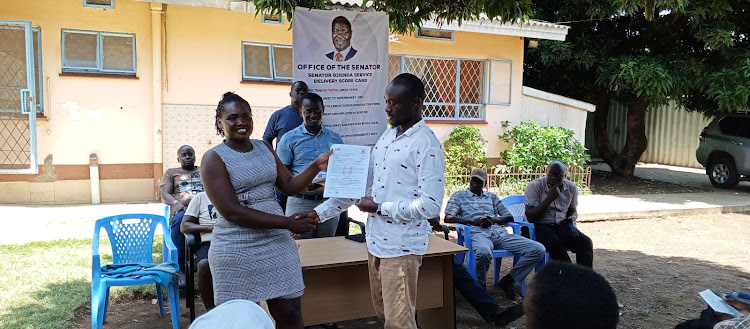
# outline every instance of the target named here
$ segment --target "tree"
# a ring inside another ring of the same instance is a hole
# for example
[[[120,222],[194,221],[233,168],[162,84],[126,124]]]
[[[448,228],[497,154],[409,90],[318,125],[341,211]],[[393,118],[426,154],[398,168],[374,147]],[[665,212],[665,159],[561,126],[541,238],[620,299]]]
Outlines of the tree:
[[[647,147],[644,118],[647,110],[673,101],[691,111],[698,111],[710,116],[721,112],[744,111],[750,110],[750,4],[745,0],[701,0],[633,1],[619,0],[597,1],[571,0],[567,1],[536,0],[533,18],[554,22],[568,22],[571,27],[565,42],[541,41],[537,49],[528,49],[525,61],[524,84],[533,87],[596,104],[594,127],[595,144],[604,161],[608,163],[616,177],[632,177],[636,163]],[[606,132],[609,109],[611,102],[619,102],[628,107],[627,118],[626,143],[620,153],[614,152]]]
[[[487,1],[477,0],[460,1],[450,0],[413,0],[409,1],[399,0],[363,0],[362,7],[370,6],[374,10],[388,13],[391,30],[397,33],[407,33],[419,28],[421,22],[434,20],[435,21],[448,23],[479,19],[481,14],[491,19],[506,22],[521,20],[527,20],[531,11],[531,0],[491,0]],[[292,12],[296,6],[315,9],[330,9],[335,7],[329,5],[330,1],[325,0],[253,0],[257,13],[284,14],[288,21],[292,21]]]

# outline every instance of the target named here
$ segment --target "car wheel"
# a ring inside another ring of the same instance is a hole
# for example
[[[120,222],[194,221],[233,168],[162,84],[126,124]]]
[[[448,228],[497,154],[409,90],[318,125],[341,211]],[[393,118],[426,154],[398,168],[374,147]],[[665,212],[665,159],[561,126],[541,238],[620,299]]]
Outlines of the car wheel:
[[[712,161],[708,169],[708,176],[713,186],[724,189],[730,189],[736,187],[739,182],[739,176],[732,158],[720,158],[715,161]]]

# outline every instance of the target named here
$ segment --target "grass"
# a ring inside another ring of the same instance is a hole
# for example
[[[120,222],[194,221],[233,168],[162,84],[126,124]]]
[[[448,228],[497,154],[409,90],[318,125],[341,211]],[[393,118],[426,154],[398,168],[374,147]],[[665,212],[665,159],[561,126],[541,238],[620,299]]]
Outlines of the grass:
[[[0,245],[0,288],[0,329],[43,328],[70,328],[73,324],[76,309],[90,302],[92,245],[92,239],[65,239],[56,241],[36,242],[20,245]],[[130,298],[136,295],[152,297],[156,295],[153,285],[130,287],[116,287],[111,289],[110,298]],[[112,262],[112,253],[107,239],[102,239],[100,245],[101,263],[106,264]],[[158,236],[154,238],[153,256],[155,261],[162,260],[162,238]]]

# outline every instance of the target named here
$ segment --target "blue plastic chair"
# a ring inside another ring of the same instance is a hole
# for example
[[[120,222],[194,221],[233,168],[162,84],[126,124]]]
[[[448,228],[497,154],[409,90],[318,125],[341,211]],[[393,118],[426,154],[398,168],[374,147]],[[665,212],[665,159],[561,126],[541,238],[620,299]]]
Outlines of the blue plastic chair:
[[[520,234],[520,227],[524,226],[528,228],[529,232],[529,238],[537,242],[534,224],[528,222],[525,217],[525,202],[524,195],[512,195],[504,198],[501,201],[506,208],[514,217],[514,223],[509,223],[514,229],[514,234]],[[550,261],[550,256],[549,252],[546,252],[544,257],[535,268],[536,271],[539,271],[543,265]],[[574,221],[572,226],[577,227],[576,222]]]
[[[154,278],[147,276],[118,278],[108,277],[102,277],[99,249],[100,232],[101,228],[105,229],[109,238],[113,255],[113,264],[124,264],[153,263],[152,252],[154,233],[157,226],[161,225],[164,231],[163,240],[164,251],[163,256],[163,263],[171,263],[177,266],[177,250],[171,239],[166,219],[162,215],[144,214],[125,214],[98,219],[95,224],[92,247],[92,268],[91,309],[92,329],[100,329],[106,320],[106,314],[108,306],[109,288],[113,286],[128,286],[150,284],[156,284],[156,291],[160,314],[164,315],[161,286]],[[173,329],[180,329],[178,277],[174,276],[170,281],[167,289]]]
[[[461,224],[453,224],[456,228],[458,234],[457,243],[468,249],[469,251],[461,255],[466,257],[465,261],[467,270],[472,277],[476,280],[476,253],[473,248],[471,239],[470,228],[469,226]],[[499,281],[499,274],[501,267],[502,258],[507,257],[513,257],[513,266],[519,261],[519,256],[505,249],[494,249],[492,252],[494,267],[494,284],[496,285]],[[521,295],[525,296],[525,281],[521,281]],[[517,234],[517,227],[510,225],[513,229],[514,234]]]

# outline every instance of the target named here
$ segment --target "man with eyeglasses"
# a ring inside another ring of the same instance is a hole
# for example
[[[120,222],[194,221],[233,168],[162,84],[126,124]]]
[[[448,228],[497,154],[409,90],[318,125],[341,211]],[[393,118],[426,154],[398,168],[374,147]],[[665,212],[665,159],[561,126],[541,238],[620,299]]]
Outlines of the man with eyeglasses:
[[[343,16],[337,16],[332,22],[332,39],[335,51],[326,54],[326,57],[337,62],[349,61],[358,51],[351,46],[351,42],[352,32],[351,25],[348,19]]]

